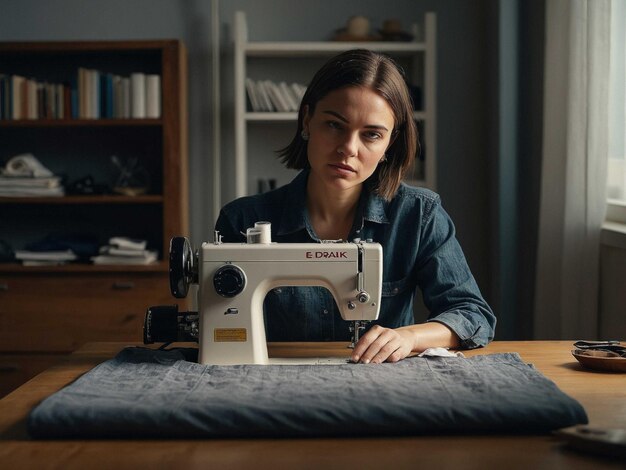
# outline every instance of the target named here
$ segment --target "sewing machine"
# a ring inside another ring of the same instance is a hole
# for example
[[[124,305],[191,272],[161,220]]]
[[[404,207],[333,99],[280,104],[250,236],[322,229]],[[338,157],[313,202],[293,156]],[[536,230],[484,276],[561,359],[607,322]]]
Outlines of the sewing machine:
[[[197,293],[198,312],[178,312],[177,306],[161,306],[148,309],[144,325],[144,343],[196,340],[199,344],[199,362],[203,364],[269,364],[263,312],[263,304],[266,295],[271,289],[282,286],[322,286],[327,288],[333,296],[343,319],[351,322],[352,344],[356,343],[366,323],[378,319],[381,297],[382,271],[382,247],[376,242],[358,240],[336,243],[272,243],[270,223],[258,222],[246,232],[247,243],[223,243],[217,231],[213,243],[203,243],[199,251],[194,253],[187,238],[174,237],[170,244],[170,288],[176,298],[185,298],[193,284],[198,284]]]

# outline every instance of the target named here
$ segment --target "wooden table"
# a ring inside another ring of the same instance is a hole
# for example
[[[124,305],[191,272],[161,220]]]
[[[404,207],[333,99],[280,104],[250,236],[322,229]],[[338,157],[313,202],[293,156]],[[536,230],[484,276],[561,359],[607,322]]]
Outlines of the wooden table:
[[[293,468],[335,468],[348,469],[375,468],[468,469],[513,468],[534,469],[624,468],[625,462],[581,453],[568,449],[552,435],[482,435],[357,438],[190,440],[92,440],[32,441],[26,435],[25,420],[30,410],[45,397],[58,390],[97,364],[111,357],[127,343],[94,343],[86,345],[60,364],[37,376],[0,401],[0,461],[3,468],[149,468]],[[506,342],[493,342],[485,349],[465,352],[467,356],[503,352],[516,352],[557,384],[566,393],[580,401],[588,413],[590,425],[611,428],[626,428],[626,374],[593,372],[582,368],[570,354],[572,341],[550,341]],[[345,343],[301,344],[270,344],[270,356],[335,356],[348,353]]]

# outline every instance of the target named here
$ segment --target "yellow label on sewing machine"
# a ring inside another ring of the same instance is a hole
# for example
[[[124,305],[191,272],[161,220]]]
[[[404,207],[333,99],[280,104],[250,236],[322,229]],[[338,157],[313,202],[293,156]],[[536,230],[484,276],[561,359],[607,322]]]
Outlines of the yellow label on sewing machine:
[[[214,342],[243,342],[247,341],[247,330],[244,328],[214,328]]]

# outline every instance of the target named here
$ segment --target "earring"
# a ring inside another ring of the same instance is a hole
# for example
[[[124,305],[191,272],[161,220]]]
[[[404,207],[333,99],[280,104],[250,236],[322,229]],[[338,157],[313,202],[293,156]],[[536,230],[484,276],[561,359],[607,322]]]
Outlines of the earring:
[[[383,163],[387,161],[387,156],[385,153],[379,161],[379,163]]]
[[[304,141],[308,141],[309,138],[309,134],[304,130],[303,129],[301,133],[301,137]]]

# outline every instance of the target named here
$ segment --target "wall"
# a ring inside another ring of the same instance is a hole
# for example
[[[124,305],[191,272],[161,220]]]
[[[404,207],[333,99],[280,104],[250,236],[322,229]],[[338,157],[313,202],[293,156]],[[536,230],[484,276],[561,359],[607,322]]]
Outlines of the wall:
[[[459,238],[478,282],[489,300],[491,290],[489,237],[490,213],[489,192],[490,156],[487,142],[494,130],[487,127],[490,95],[487,64],[497,50],[488,28],[490,1],[470,2],[459,0],[357,0],[304,2],[289,0],[222,0],[220,4],[222,55],[222,169],[223,203],[234,195],[232,166],[233,142],[232,88],[232,23],[235,10],[246,10],[249,20],[249,37],[253,40],[325,40],[353,14],[363,14],[370,17],[373,25],[380,27],[384,18],[399,17],[406,26],[420,20],[425,11],[436,11],[438,24],[438,188],[446,208],[456,223]],[[190,137],[190,182],[192,238],[195,243],[210,237],[215,215],[211,213],[211,125],[211,2],[198,0],[110,0],[103,2],[80,0],[26,0],[14,1],[0,0],[0,41],[38,40],[73,40],[181,38],[189,50]]]
[[[109,0],[105,2],[90,0],[53,0],[49,1],[27,0],[17,2],[0,0],[0,41],[65,40],[117,40],[174,38],[180,39],[187,45],[189,56],[189,123],[191,227],[192,234],[208,232],[202,229],[209,224],[205,207],[209,207],[207,183],[211,181],[210,170],[210,138],[211,134],[210,66],[211,3],[207,1],[179,0]]]
[[[600,300],[598,334],[598,339],[607,340],[611,339],[623,341],[626,336],[625,308],[626,304],[626,292],[624,288],[626,276],[626,230],[623,226],[619,229],[613,226],[611,230],[605,228],[601,233],[602,242],[600,250]]]

